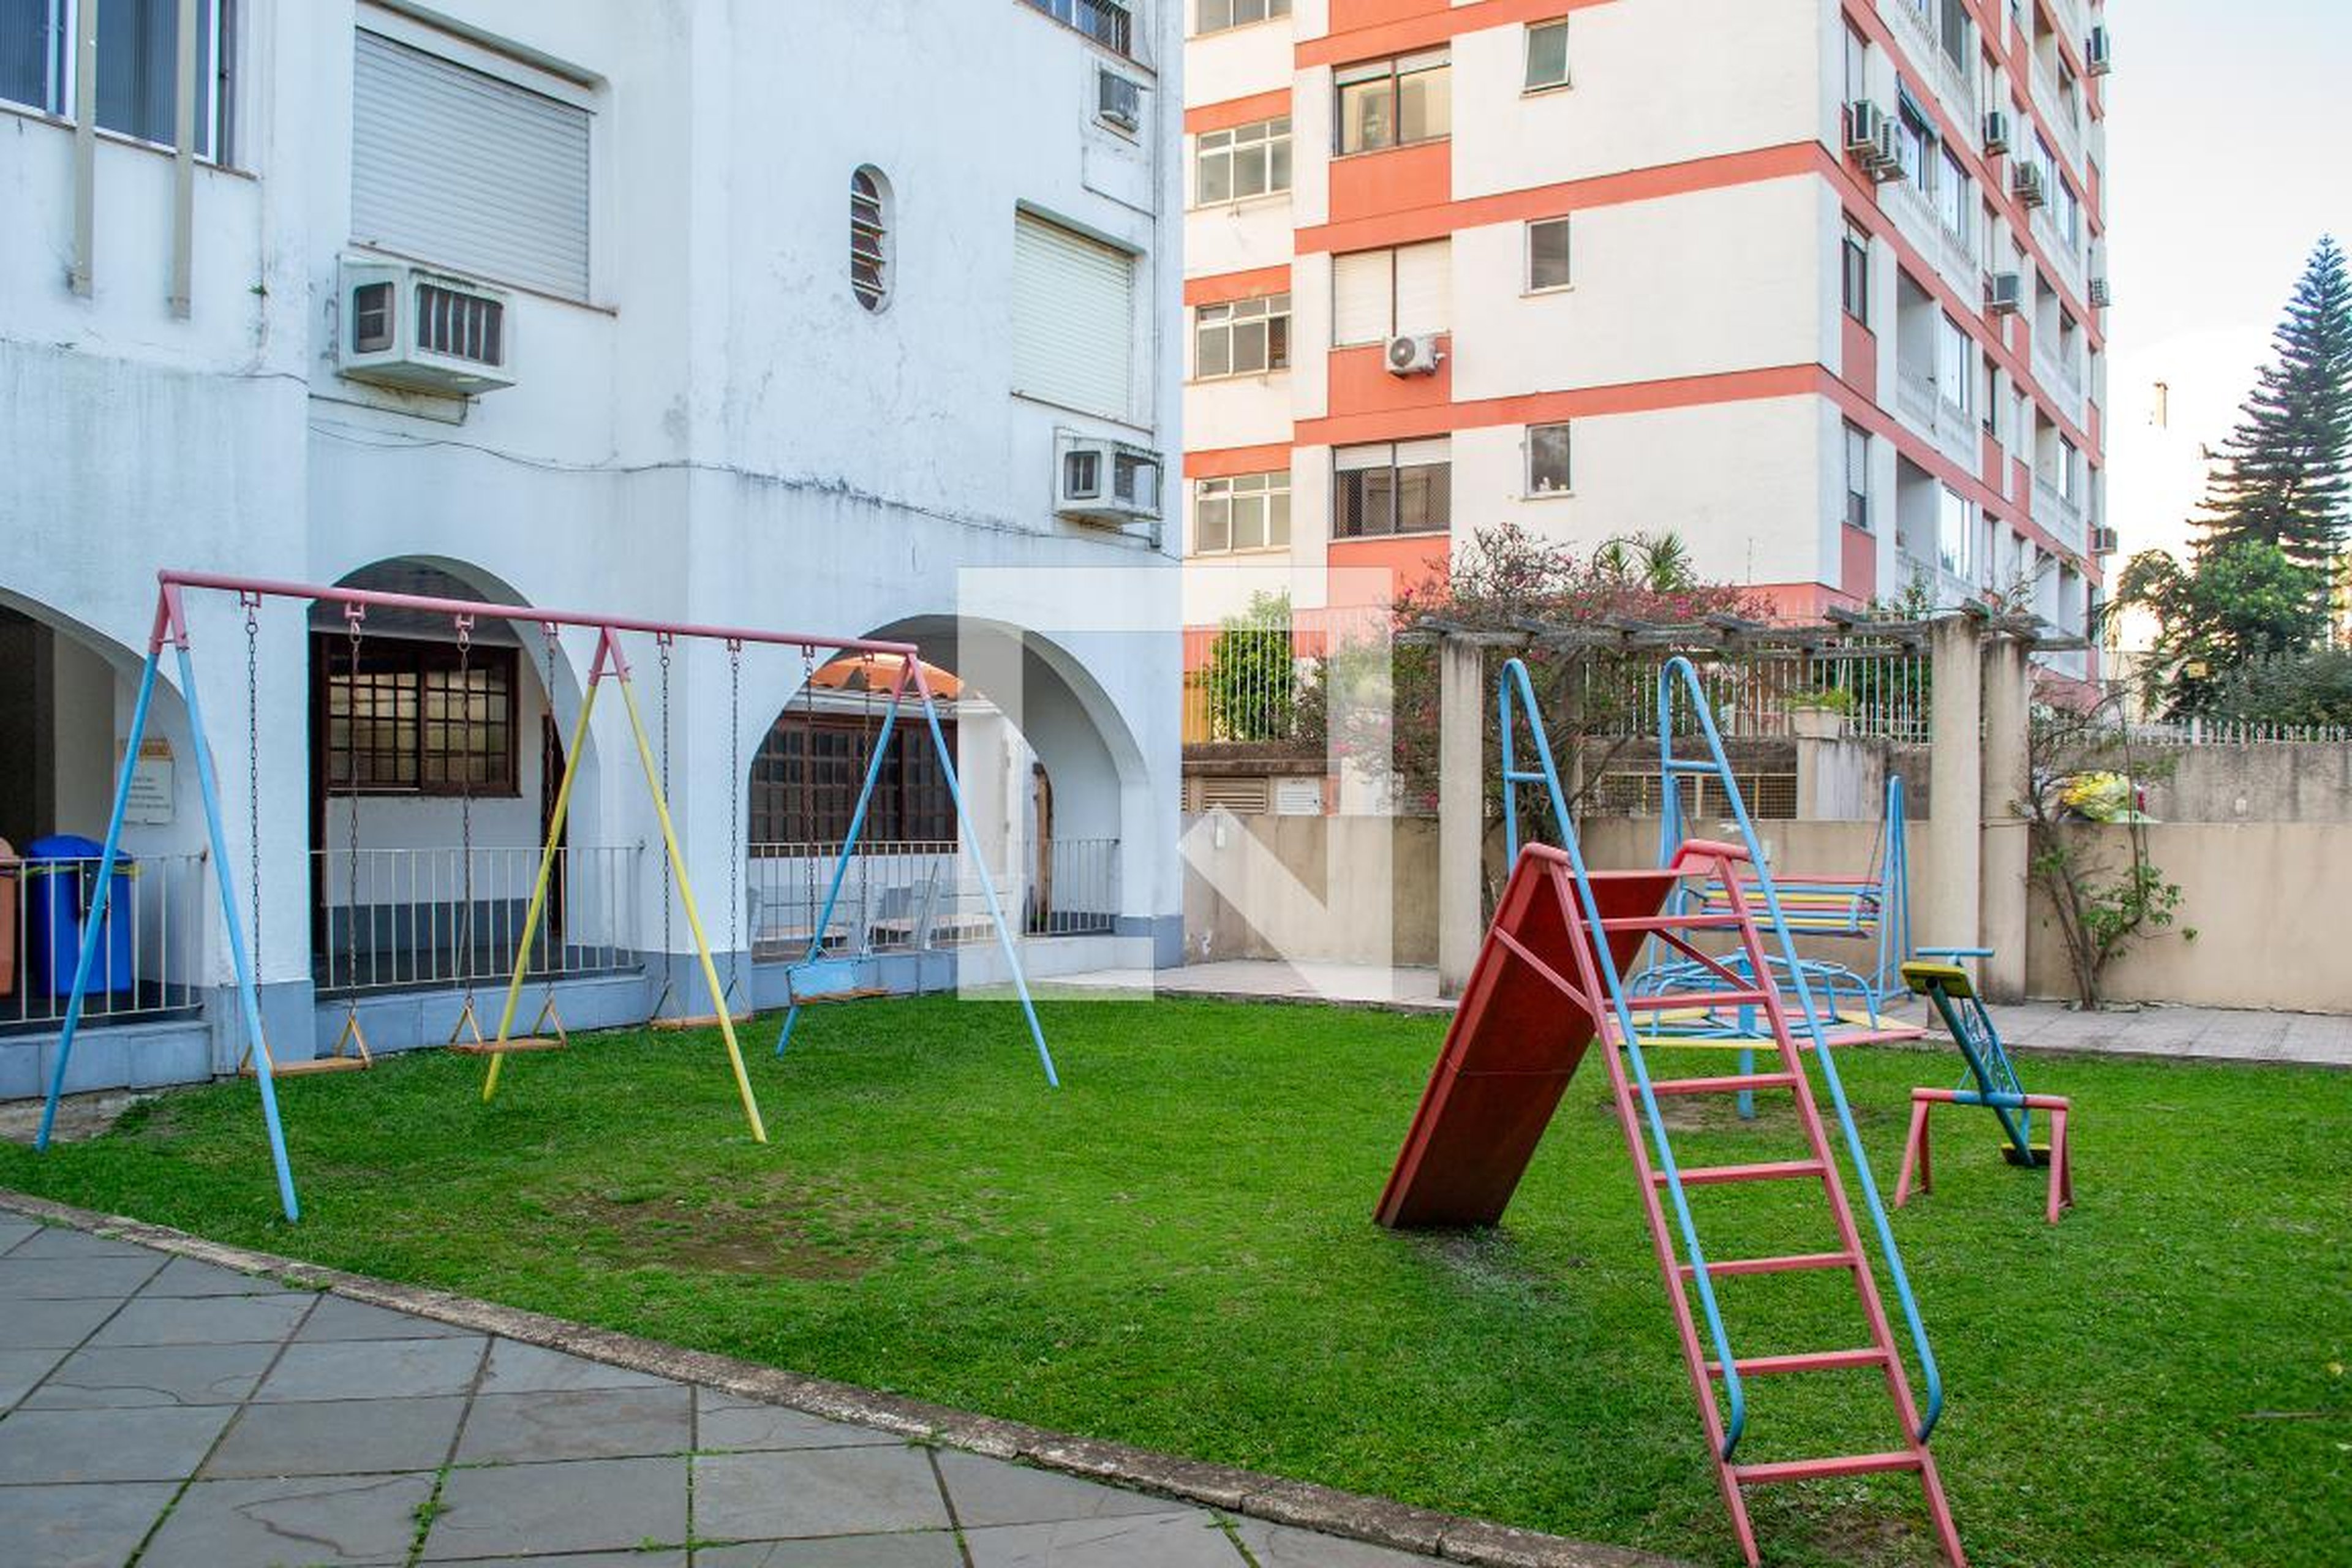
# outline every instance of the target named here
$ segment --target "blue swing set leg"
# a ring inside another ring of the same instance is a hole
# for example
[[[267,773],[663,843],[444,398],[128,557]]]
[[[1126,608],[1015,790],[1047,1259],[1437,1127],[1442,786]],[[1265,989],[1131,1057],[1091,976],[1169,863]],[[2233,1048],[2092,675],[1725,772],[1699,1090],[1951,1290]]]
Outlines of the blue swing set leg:
[[[264,1038],[254,968],[247,950],[220,808],[217,782],[184,630],[167,600],[143,668],[103,843],[90,911],[85,924],[75,973],[35,1148],[47,1151],[68,1073],[105,919],[128,806],[135,763],[149,719],[163,642],[169,637],[175,648],[182,693],[189,721],[215,876],[249,1052],[254,1064],[282,1211],[288,1221],[299,1221],[300,1210],[286,1148],[274,1083],[274,1062]]]

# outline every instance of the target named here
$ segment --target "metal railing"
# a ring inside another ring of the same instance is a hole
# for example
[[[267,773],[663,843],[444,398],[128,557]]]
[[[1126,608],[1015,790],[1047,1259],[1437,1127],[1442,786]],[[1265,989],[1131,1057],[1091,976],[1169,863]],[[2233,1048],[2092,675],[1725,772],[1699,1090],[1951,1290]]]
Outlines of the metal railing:
[[[971,864],[955,841],[866,841],[853,857],[821,941],[822,952],[839,957],[933,950],[993,940],[994,931]],[[990,868],[990,876],[1007,915],[1029,936],[1101,934],[1114,930],[1118,907],[1118,838],[1055,838],[1038,865]],[[839,854],[838,842],[754,843],[746,870],[750,941],[754,962],[790,962],[807,954]]]
[[[313,851],[319,914],[314,929],[313,973],[320,994],[335,995],[502,984],[513,972],[541,851],[537,846],[475,847],[469,883],[465,854],[459,847],[361,848],[355,859],[341,848]],[[646,902],[640,885],[644,845],[565,847],[551,877],[548,910],[531,942],[527,973],[534,979],[571,978],[635,970],[644,963]]]
[[[1698,663],[1719,733],[1727,740],[1783,739],[1794,735],[1796,711],[1825,709],[1843,714],[1845,733],[1859,738],[1925,744],[1930,738],[1932,720],[1932,666],[1927,649],[1908,644],[1857,639],[1828,643],[1808,649],[1769,649]],[[1615,735],[1654,738],[1657,731],[1654,701],[1657,664],[1617,661],[1587,668],[1585,712],[1609,718],[1604,726]]]
[[[1383,640],[1391,622],[1391,612],[1381,605],[1297,610],[1262,619],[1239,615],[1216,625],[1184,628],[1183,743],[1270,742],[1322,739],[1314,728],[1312,698],[1321,682],[1323,661],[1344,647]]]
[[[2181,748],[2263,744],[2352,744],[2352,725],[2303,725],[2198,719],[2172,722],[2141,722],[2129,725],[2129,739],[2133,743],[2162,748]]]
[[[210,883],[202,854],[141,855],[119,862],[81,1016],[86,1025],[137,1021],[188,1011],[200,1005]],[[0,1031],[58,1026],[66,1010],[97,885],[98,859],[0,862]]]

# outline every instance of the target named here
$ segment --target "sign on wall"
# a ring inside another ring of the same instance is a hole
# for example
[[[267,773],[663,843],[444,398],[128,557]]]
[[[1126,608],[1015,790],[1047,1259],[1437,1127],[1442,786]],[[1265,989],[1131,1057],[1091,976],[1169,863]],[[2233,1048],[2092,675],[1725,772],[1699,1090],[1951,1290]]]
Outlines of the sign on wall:
[[[159,738],[142,740],[137,760],[132,767],[125,816],[126,823],[147,826],[171,825],[174,815],[174,761],[170,741]]]

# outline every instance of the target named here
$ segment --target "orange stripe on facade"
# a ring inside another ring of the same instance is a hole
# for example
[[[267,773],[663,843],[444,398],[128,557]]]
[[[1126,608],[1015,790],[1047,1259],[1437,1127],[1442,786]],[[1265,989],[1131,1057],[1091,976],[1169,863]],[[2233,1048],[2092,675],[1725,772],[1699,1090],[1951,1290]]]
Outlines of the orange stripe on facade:
[[[1380,410],[1300,421],[1295,430],[1299,445],[1342,445],[1366,441],[1400,440],[1503,425],[1553,423],[1570,419],[1800,395],[1813,392],[1829,373],[1820,365],[1796,365],[1451,403],[1437,408]]]
[[[1291,91],[1286,88],[1185,109],[1184,129],[1189,135],[1232,128],[1285,115],[1291,112]]]
[[[1291,274],[1287,263],[1234,272],[1206,275],[1184,279],[1183,299],[1187,307],[1224,302],[1283,292],[1289,289]]]
[[[1441,0],[1333,0],[1329,31],[1321,37],[1302,40],[1297,47],[1297,63],[1305,68],[1349,63],[1432,47],[1461,35],[1496,26],[1558,19],[1571,12],[1608,4],[1616,0],[1484,0],[1475,4],[1451,5]]]
[[[1799,175],[1818,168],[1823,151],[1819,142],[1802,142],[1748,151],[1476,197],[1300,229],[1295,239],[1297,253],[1342,252],[1442,237],[1464,227],[1564,215],[1580,209],[1662,198]]]
[[[1184,474],[1189,479],[1220,478],[1236,475],[1284,471],[1291,467],[1293,447],[1287,443],[1189,451],[1184,456]]]

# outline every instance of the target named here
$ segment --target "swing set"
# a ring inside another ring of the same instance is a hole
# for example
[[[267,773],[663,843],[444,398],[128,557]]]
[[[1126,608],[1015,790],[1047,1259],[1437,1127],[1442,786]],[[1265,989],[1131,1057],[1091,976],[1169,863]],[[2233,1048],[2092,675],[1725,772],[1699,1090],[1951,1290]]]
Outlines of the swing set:
[[[458,647],[459,700],[470,705],[473,631],[482,620],[540,624],[545,642],[547,700],[552,713],[561,627],[593,629],[597,642],[540,848],[539,865],[494,1036],[483,1037],[473,994],[472,776],[460,769],[461,858],[457,937],[464,961],[464,992],[450,1048],[488,1058],[480,1098],[494,1098],[507,1055],[559,1048],[568,1042],[555,1004],[553,964],[545,965],[543,998],[530,1034],[513,1033],[533,949],[547,907],[593,711],[605,685],[617,687],[664,844],[664,984],[656,1015],[670,1003],[669,905],[673,884],[713,1012],[686,1023],[718,1026],[752,1140],[768,1140],[735,1031],[741,867],[740,812],[730,828],[730,978],[722,984],[702,923],[670,812],[670,674],[678,640],[722,643],[730,662],[730,809],[740,799],[741,658],[750,646],[798,647],[807,676],[820,649],[884,660],[892,668],[887,710],[867,759],[856,806],[835,862],[824,910],[801,959],[784,966],[792,1004],[776,1047],[782,1056],[803,1003],[852,994],[848,967],[824,953],[824,933],[856,853],[902,706],[910,695],[918,705],[1048,1086],[1059,1083],[1015,947],[967,808],[919,651],[909,643],[719,626],[509,605],[383,591],[165,570],[159,573],[156,606],[75,972],[35,1148],[47,1149],[93,973],[139,756],[166,646],[173,650],[190,731],[215,879],[246,1040],[241,1068],[257,1079],[282,1211],[289,1222],[301,1217],[274,1083],[280,1075],[366,1068],[373,1060],[352,985],[341,1030],[324,1057],[279,1063],[264,1032],[255,966],[260,934],[259,611],[269,598],[341,606],[353,676],[360,670],[365,618],[372,608],[447,619]],[[191,589],[235,594],[245,614],[247,714],[247,911],[240,912],[208,731],[204,721],[184,598]],[[621,640],[623,633],[652,636],[660,670],[659,756],[646,732]],[[343,942],[348,978],[356,982],[359,916],[357,771],[354,765],[347,837]]]

